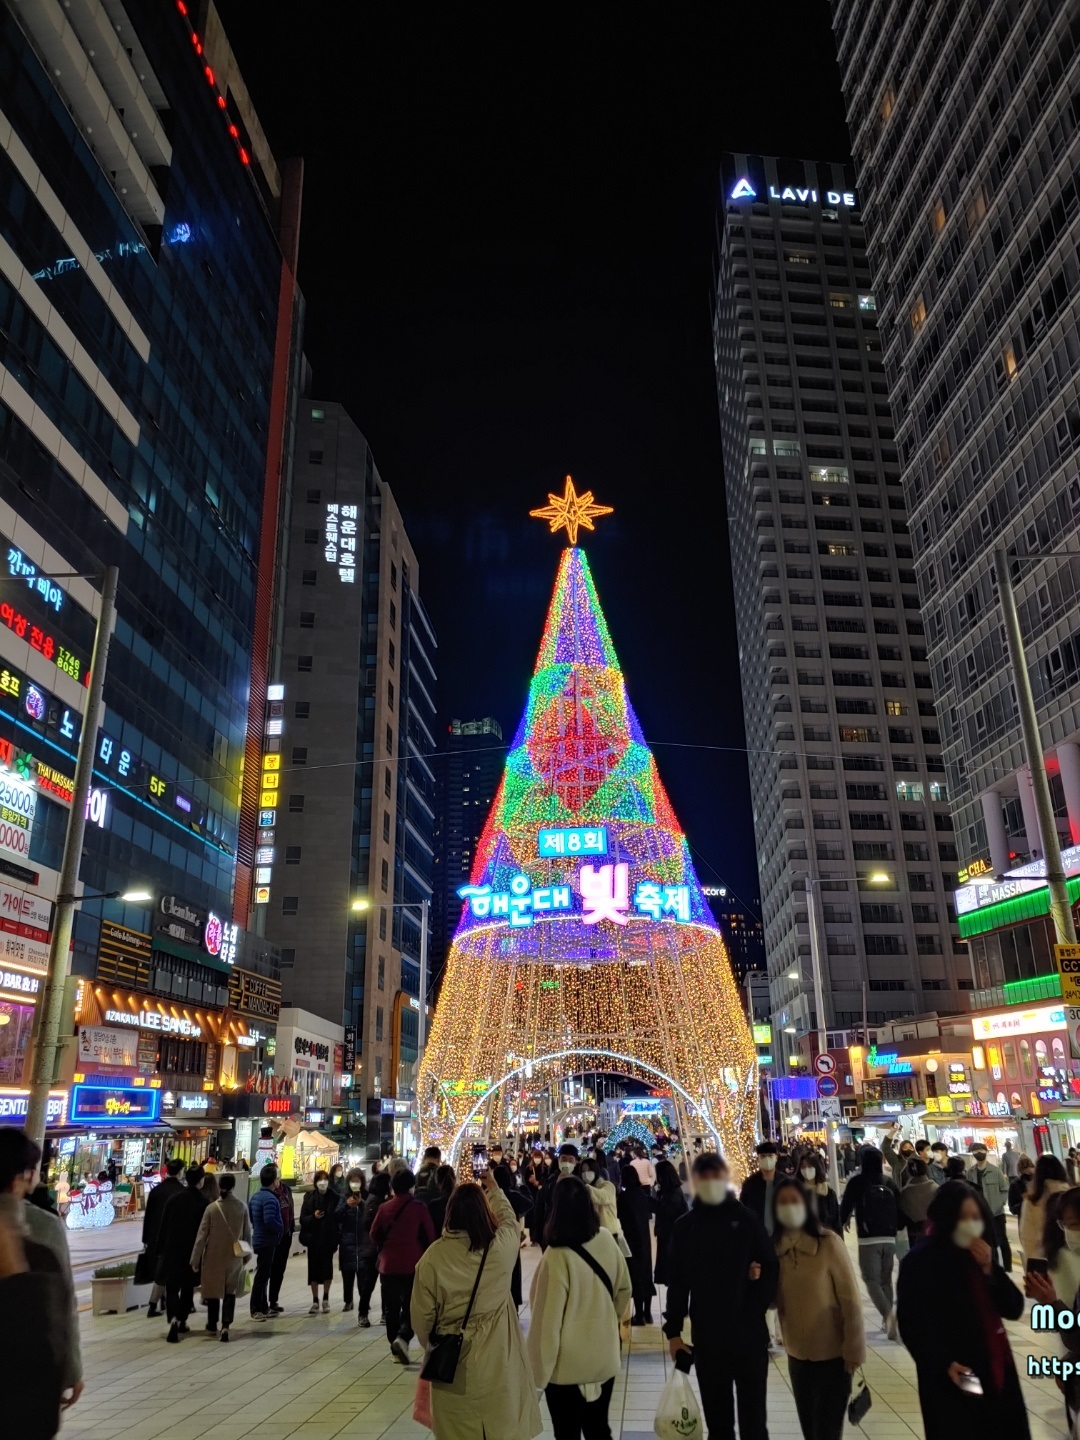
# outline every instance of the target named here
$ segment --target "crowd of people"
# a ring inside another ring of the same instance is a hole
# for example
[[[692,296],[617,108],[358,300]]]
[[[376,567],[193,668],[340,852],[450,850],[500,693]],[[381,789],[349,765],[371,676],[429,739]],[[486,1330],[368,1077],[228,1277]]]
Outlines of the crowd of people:
[[[249,1318],[260,1324],[284,1313],[279,1296],[296,1237],[304,1250],[311,1316],[328,1313],[336,1276],[340,1276],[342,1309],[368,1328],[377,1285],[389,1353],[397,1364],[428,1363],[450,1343],[455,1361],[429,1382],[420,1370],[416,1411],[442,1440],[489,1432],[509,1440],[532,1440],[543,1429],[537,1394],[542,1392],[556,1440],[610,1436],[607,1415],[628,1329],[654,1323],[654,1305],[676,1367],[696,1369],[707,1432],[719,1439],[767,1440],[769,1352],[782,1345],[804,1440],[839,1440],[866,1343],[861,1293],[844,1236],[852,1230],[859,1272],[887,1339],[903,1343],[914,1357],[926,1437],[941,1440],[965,1425],[1003,1440],[1024,1440],[1030,1429],[1004,1322],[1021,1316],[1025,1298],[1075,1311],[1080,1292],[1080,1163],[1045,1154],[1033,1161],[1008,1145],[998,1158],[976,1143],[962,1157],[939,1143],[904,1139],[897,1130],[882,1142],[842,1154],[838,1188],[819,1146],[760,1142],[752,1169],[736,1188],[723,1156],[698,1152],[688,1168],[633,1141],[607,1151],[602,1139],[504,1150],[496,1144],[464,1183],[435,1147],[425,1152],[415,1173],[401,1158],[346,1170],[340,1162],[315,1172],[299,1204],[273,1164],[264,1165],[249,1201],[236,1194],[237,1172],[170,1161],[145,1205],[141,1278],[154,1282],[148,1315],[165,1317],[168,1343],[188,1335],[199,1289],[208,1333],[228,1342],[239,1296],[250,1282]],[[39,1182],[40,1151],[21,1130],[0,1129],[0,1320],[10,1357],[32,1359],[38,1386],[14,1402],[18,1433],[48,1440],[83,1389],[73,1284],[63,1228]],[[521,1248],[531,1243],[542,1250],[532,1276],[527,1334],[522,1328]],[[1025,1289],[1014,1284],[1006,1212],[1018,1217]],[[1070,1430],[1080,1412],[1080,1379],[1063,1385]],[[1080,1339],[1065,1331],[1062,1352],[1080,1361]]]

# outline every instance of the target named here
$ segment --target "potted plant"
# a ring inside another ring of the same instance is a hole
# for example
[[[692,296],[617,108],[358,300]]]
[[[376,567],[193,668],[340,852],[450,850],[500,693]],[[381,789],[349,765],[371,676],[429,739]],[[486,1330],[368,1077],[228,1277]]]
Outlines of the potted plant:
[[[135,1261],[127,1261],[97,1267],[92,1274],[92,1314],[97,1315],[112,1313],[124,1313],[148,1303],[152,1285],[134,1283]]]

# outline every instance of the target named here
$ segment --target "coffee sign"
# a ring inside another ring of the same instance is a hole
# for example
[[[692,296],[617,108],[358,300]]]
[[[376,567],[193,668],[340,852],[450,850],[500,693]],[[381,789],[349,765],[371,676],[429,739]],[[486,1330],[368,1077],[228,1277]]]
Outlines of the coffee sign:
[[[242,969],[234,968],[229,977],[229,1006],[237,1014],[277,1023],[281,1012],[282,990],[280,981],[270,979]]]

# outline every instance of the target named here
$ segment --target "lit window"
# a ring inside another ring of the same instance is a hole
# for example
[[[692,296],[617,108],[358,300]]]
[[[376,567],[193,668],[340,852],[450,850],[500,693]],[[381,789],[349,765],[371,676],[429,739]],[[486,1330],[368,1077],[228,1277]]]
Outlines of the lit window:
[[[851,308],[853,303],[850,295],[840,292],[830,292],[829,297],[829,302],[831,307],[841,309]]]
[[[1005,377],[1010,381],[1014,379],[1017,374],[1018,368],[1014,350],[1012,344],[1007,344],[1003,351],[1001,359]]]
[[[907,704],[898,700],[887,700],[885,703],[885,710],[888,715],[893,716],[900,716],[907,713]]]
[[[847,467],[834,466],[832,467],[816,467],[810,470],[809,477],[812,481],[833,484],[849,484],[849,473]]]
[[[310,417],[313,422],[320,423],[325,420],[325,413],[323,409],[315,408],[311,408]]]
[[[895,93],[892,86],[888,85],[883,92],[879,106],[879,112],[882,122],[887,122],[892,115],[895,104]]]
[[[926,319],[926,307],[922,296],[920,295],[917,299],[911,311],[910,316],[911,327],[914,334],[918,334],[925,323]]]
[[[858,297],[858,305],[860,310],[866,312],[872,312],[876,311],[876,299],[874,294],[870,292],[861,292]]]
[[[943,202],[939,198],[935,203],[932,213],[932,224],[935,231],[939,233],[944,227],[946,223],[946,214]]]

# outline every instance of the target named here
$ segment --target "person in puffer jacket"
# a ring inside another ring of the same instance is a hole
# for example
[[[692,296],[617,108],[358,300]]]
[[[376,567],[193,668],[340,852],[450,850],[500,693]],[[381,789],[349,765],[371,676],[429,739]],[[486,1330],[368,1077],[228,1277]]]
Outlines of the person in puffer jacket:
[[[368,1194],[362,1169],[354,1166],[345,1177],[344,1194],[338,1206],[336,1218],[340,1238],[338,1256],[343,1286],[344,1312],[352,1312],[354,1281],[357,1291],[358,1325],[363,1328],[370,1327],[369,1306],[376,1279],[376,1250],[369,1233],[370,1219],[367,1204]]]
[[[277,1168],[267,1164],[260,1172],[260,1190],[253,1195],[248,1203],[252,1226],[252,1245],[256,1258],[256,1267],[251,1289],[250,1312],[252,1320],[265,1321],[268,1317],[268,1287],[271,1269],[278,1244],[282,1238],[284,1227],[281,1206],[271,1187],[277,1179]]]

